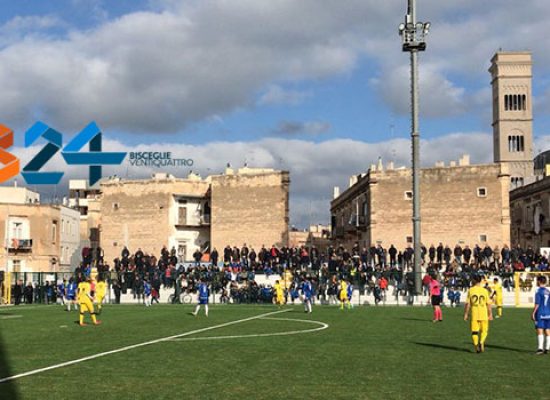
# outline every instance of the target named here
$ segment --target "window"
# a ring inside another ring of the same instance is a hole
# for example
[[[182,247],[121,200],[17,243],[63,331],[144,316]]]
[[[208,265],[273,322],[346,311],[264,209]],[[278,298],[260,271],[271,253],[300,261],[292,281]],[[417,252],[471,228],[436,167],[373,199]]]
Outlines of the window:
[[[179,207],[178,210],[178,225],[186,225],[187,223],[187,208],[185,207]]]
[[[57,231],[57,221],[52,221],[52,242],[55,243],[56,243]]]
[[[477,196],[480,197],[486,197],[487,195],[487,189],[484,187],[478,187],[477,190]]]
[[[406,238],[406,242],[409,244],[413,243],[413,237],[411,236],[407,236]]]
[[[21,272],[21,260],[15,259],[13,260],[12,261],[12,272]]]
[[[479,237],[479,241],[482,242],[487,242],[487,235],[485,234],[480,234]]]
[[[522,135],[512,135],[508,136],[508,146],[509,152],[523,152],[524,150],[524,136]]]
[[[512,177],[511,180],[511,187],[512,189],[517,188],[523,186],[524,182],[524,178],[522,177]]]
[[[117,211],[119,208],[119,203],[113,203],[112,206],[113,210]]]
[[[413,195],[412,191],[405,191],[404,194],[404,199],[407,200],[411,200],[413,199]]]
[[[504,105],[505,111],[525,111],[527,108],[526,101],[527,103],[527,96],[524,94],[516,94],[512,95],[504,95]]]

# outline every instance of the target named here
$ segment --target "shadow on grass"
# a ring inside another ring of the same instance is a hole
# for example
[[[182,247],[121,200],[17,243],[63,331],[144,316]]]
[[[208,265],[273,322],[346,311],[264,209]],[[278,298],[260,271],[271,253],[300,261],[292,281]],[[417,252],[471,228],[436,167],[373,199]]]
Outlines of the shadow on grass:
[[[0,380],[3,378],[8,377],[13,375],[10,367],[7,353],[5,345],[3,340],[1,328],[1,321],[0,324]],[[19,399],[19,396],[16,385],[14,381],[8,381],[6,382],[0,383],[0,398],[5,399],[15,400]]]
[[[413,342],[411,342],[417,345],[435,348],[447,350],[450,350],[458,352],[471,353],[471,351],[465,348],[445,345],[434,343]]]
[[[433,323],[430,319],[420,318],[414,318],[406,317],[402,317],[401,320],[414,321],[428,323],[426,322]]]
[[[505,346],[494,345],[490,344],[486,344],[485,347],[487,349],[505,350],[507,351],[519,353],[526,353],[528,354],[533,353],[534,355],[534,351],[531,351],[523,349],[513,348]]]

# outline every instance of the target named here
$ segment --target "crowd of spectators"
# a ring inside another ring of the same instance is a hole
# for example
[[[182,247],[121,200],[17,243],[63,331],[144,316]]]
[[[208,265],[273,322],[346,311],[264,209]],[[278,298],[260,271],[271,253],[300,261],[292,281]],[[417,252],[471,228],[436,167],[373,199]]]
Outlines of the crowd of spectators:
[[[338,280],[346,279],[363,295],[373,295],[377,303],[390,295],[414,296],[414,275],[412,271],[414,252],[412,248],[398,249],[391,244],[387,249],[380,245],[360,249],[358,243],[349,250],[343,246],[329,246],[324,252],[314,247],[261,247],[258,251],[245,245],[239,248],[227,246],[220,252],[216,248],[206,256],[198,250],[193,254],[193,262],[182,262],[174,248],[163,247],[158,257],[139,249],[132,253],[126,246],[111,265],[105,262],[101,249],[83,249],[81,266],[75,269],[74,276],[77,281],[84,279],[95,266],[100,277],[106,278],[113,287],[116,299],[130,291],[136,299],[142,298],[144,280],[150,282],[157,300],[162,287],[174,290],[172,300],[177,303],[185,293],[194,292],[200,279],[206,279],[212,291],[221,295],[221,301],[239,302],[271,302],[271,288],[257,285],[256,274],[280,274],[289,271],[291,278],[286,282],[288,302],[298,299],[301,284],[306,277],[311,279],[318,302],[326,303],[336,302]],[[547,255],[540,255],[530,247],[524,249],[519,246],[511,248],[505,245],[501,249],[475,245],[474,247],[456,245],[452,248],[441,243],[428,247],[422,246],[421,255],[425,276],[436,276],[442,283],[442,287],[450,292],[464,292],[470,285],[472,275],[476,273],[500,277],[505,290],[513,290],[513,273],[519,271],[549,271]],[[14,289],[24,301],[55,302],[56,284],[47,282],[42,285],[36,284]],[[425,280],[423,294],[428,292]]]

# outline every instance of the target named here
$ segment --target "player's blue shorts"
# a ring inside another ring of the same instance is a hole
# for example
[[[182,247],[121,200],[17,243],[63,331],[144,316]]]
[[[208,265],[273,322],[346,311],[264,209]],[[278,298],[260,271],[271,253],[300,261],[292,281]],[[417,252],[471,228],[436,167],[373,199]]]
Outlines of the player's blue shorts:
[[[74,295],[69,295],[65,298],[68,298],[66,299],[72,301],[76,300],[76,296]]]
[[[208,297],[200,297],[199,300],[199,304],[202,305],[207,305],[208,303]]]
[[[544,330],[550,329],[550,319],[540,319],[540,318],[535,321],[535,325],[536,329],[546,329]]]

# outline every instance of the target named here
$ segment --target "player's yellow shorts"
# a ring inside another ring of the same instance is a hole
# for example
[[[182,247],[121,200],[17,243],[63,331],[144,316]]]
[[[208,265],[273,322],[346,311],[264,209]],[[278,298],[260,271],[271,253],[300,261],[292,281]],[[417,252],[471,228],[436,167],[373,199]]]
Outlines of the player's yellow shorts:
[[[93,304],[90,300],[85,300],[87,301],[81,301],[80,304],[80,313],[88,312],[90,313],[94,313],[94,309]]]
[[[276,303],[279,304],[283,304],[284,302],[284,297],[281,295],[277,295],[276,298]]]
[[[503,298],[501,297],[496,297],[495,301],[495,305],[498,307],[502,307],[503,303]]]
[[[348,299],[347,292],[340,292],[339,297],[340,301],[347,301]]]
[[[471,323],[471,332],[488,332],[489,328],[489,321],[487,320],[482,321],[476,320],[472,320]]]
[[[105,296],[96,296],[96,303],[98,304],[102,304]]]

